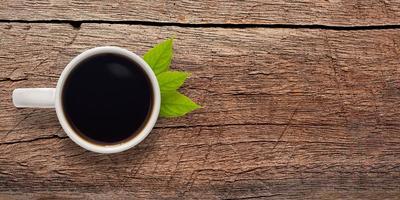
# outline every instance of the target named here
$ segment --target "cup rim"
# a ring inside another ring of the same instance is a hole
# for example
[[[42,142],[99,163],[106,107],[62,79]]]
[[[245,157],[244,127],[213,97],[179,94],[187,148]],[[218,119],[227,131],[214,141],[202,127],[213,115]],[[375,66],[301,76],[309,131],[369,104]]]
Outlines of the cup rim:
[[[72,59],[62,72],[57,83],[55,98],[55,103],[56,113],[59,121],[66,134],[78,145],[90,151],[101,153],[116,153],[124,151],[138,144],[146,138],[153,128],[158,118],[161,100],[158,82],[156,76],[148,64],[140,57],[134,53],[121,47],[111,46],[102,46],[86,50]],[[141,67],[149,79],[152,87],[154,97],[153,98],[153,104],[150,116],[146,124],[138,134],[130,140],[120,143],[108,145],[101,145],[90,142],[84,139],[77,133],[73,129],[66,118],[62,104],[62,95],[63,87],[67,78],[72,71],[80,62],[89,57],[100,53],[115,53],[131,59]]]

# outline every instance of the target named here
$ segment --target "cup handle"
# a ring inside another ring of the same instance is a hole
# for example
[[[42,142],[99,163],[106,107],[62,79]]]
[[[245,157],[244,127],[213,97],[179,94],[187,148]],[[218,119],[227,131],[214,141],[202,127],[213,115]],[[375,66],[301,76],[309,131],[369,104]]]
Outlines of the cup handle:
[[[18,88],[13,91],[12,98],[14,106],[20,108],[54,108],[55,106],[55,99],[56,89],[54,88]]]

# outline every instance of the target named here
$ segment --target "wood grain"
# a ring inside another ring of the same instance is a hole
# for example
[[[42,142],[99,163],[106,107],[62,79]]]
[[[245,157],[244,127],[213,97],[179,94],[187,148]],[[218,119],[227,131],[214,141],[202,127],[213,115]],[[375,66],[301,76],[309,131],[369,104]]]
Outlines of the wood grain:
[[[276,29],[254,28],[239,29],[217,28],[192,28],[97,24],[83,24],[79,30],[65,24],[29,24],[11,23],[0,25],[0,90],[0,199],[53,198],[83,199],[139,198],[250,199],[337,199],[342,198],[365,199],[396,199],[400,194],[400,82],[399,57],[400,32],[396,29],[355,31],[340,31],[311,29]],[[87,152],[69,140],[58,124],[55,113],[52,109],[16,109],[11,104],[11,91],[20,87],[54,87],[59,75],[70,59],[86,49],[102,45],[115,45],[127,48],[141,55],[154,44],[172,35],[176,35],[174,69],[191,71],[192,76],[185,85],[182,91],[205,107],[185,117],[176,119],[160,119],[156,127],[145,141],[131,150],[115,155],[101,155]]]
[[[238,0],[213,0],[199,1],[187,0],[171,1],[167,0],[157,1],[137,0],[119,1],[85,1],[43,0],[35,1],[13,0],[3,0],[0,6],[0,19],[5,20],[88,20],[124,21],[166,22],[192,24],[203,24],[207,23],[218,24],[267,24],[312,25],[316,24],[323,25],[352,26],[382,25],[399,24],[400,20],[400,0],[367,0],[357,1],[321,0],[275,0],[271,1],[259,0],[242,1]]]

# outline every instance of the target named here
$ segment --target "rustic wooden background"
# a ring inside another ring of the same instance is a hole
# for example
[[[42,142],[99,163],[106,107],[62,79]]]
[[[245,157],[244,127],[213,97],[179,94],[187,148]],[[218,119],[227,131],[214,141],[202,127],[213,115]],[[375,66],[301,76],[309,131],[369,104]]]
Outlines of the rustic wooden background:
[[[215,0],[195,1],[189,0],[167,1],[82,1],[42,0],[36,1],[2,0],[0,7],[0,199],[130,199],[134,198],[159,199],[400,199],[400,0],[348,0],[251,0],[245,1]],[[135,148],[116,155],[102,155],[88,152],[74,144],[62,130],[52,109],[15,109],[11,101],[11,90],[21,87],[54,87],[61,71],[72,58],[84,50],[101,45],[114,45],[126,48],[141,55],[154,44],[172,35],[176,36],[173,69],[191,71],[192,76],[181,90],[205,107],[185,117],[176,119],[160,119],[149,137]]]

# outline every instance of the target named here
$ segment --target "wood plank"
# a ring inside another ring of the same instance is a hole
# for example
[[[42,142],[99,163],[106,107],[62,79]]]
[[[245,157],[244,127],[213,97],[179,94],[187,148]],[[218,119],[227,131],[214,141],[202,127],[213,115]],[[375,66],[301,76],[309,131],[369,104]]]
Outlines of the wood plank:
[[[175,23],[196,24],[212,23],[217,24],[288,24],[293,25],[306,24],[311,25],[315,24],[324,25],[352,26],[367,25],[380,25],[399,24],[400,20],[400,0],[382,0],[378,1],[372,0],[355,1],[299,0],[294,1],[290,0],[281,0],[267,1],[261,0],[241,1],[219,0],[195,1],[191,0],[169,1],[165,0],[161,1],[132,0],[124,1],[63,1],[59,0],[53,1],[46,0],[34,1],[12,0],[4,0],[0,6],[0,20],[91,20],[124,21],[169,22]]]
[[[79,30],[68,25],[32,24],[0,24],[0,98],[0,197],[20,199],[46,197],[78,199],[82,197],[100,199],[106,199],[111,197],[170,198],[232,199],[239,198],[310,199],[352,198],[369,199],[397,198],[400,194],[400,107],[399,56],[400,32],[396,30],[336,31],[330,30],[249,28],[243,29],[211,28],[193,28],[90,24],[83,24]],[[100,155],[85,151],[69,140],[58,124],[54,111],[50,109],[17,109],[12,106],[10,95],[12,90],[19,87],[51,87],[55,85],[59,74],[71,58],[86,49],[101,45],[118,45],[129,49],[141,55],[155,43],[171,35],[176,35],[174,69],[191,71],[193,75],[181,90],[205,107],[181,119],[159,119],[156,128],[145,141],[135,148],[117,155]]]

